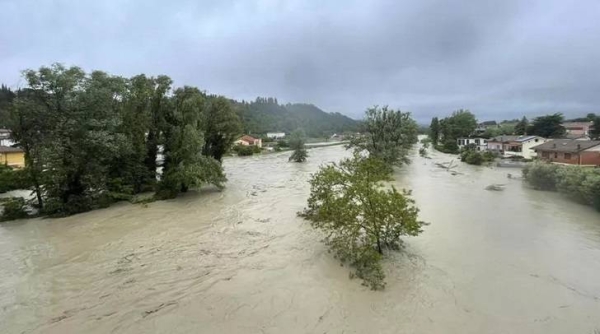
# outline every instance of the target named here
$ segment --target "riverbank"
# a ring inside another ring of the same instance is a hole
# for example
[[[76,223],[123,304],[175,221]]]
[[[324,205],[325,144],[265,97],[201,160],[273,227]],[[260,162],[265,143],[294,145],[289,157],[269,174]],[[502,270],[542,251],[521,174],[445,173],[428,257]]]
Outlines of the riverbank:
[[[412,164],[396,171],[394,186],[411,189],[422,219],[430,223],[421,237],[405,239],[406,251],[392,254],[385,264],[388,287],[377,293],[348,278],[348,269],[340,266],[320,241],[322,236],[295,214],[305,206],[309,191],[308,180],[321,164],[338,161],[352,153],[338,146],[315,149],[305,164],[288,163],[289,152],[224,160],[224,167],[230,181],[222,192],[211,188],[191,192],[176,199],[140,205],[120,203],[111,207],[66,218],[17,221],[0,227],[0,332],[13,333],[141,333],[158,332],[181,333],[468,333],[591,333],[600,327],[596,316],[600,313],[600,230],[597,213],[590,208],[563,200],[559,194],[532,190],[518,181],[507,179],[504,169],[459,164],[456,176],[434,165],[452,157],[433,151],[429,160],[413,155]],[[505,183],[503,192],[486,191],[486,185]]]

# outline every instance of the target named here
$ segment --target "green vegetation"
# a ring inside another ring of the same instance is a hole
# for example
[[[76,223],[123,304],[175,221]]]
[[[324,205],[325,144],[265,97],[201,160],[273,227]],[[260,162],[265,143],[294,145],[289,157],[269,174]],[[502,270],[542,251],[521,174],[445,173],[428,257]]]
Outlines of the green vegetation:
[[[9,191],[20,189],[25,189],[30,187],[29,181],[26,174],[25,170],[13,169],[10,167],[0,164],[0,193],[5,193]]]
[[[349,147],[353,147],[358,151],[367,151],[370,157],[379,159],[388,165],[393,166],[398,166],[410,162],[408,158],[408,153],[414,144],[418,142],[417,133],[418,128],[417,124],[410,114],[399,110],[390,109],[386,106],[380,108],[376,106],[366,110],[366,118],[364,122],[364,136],[352,139]]]
[[[600,140],[600,116],[596,116],[593,114],[590,115],[594,115],[594,116],[591,120],[594,122],[594,126],[590,129],[589,134],[592,140]]]
[[[467,147],[461,151],[460,156],[460,160],[468,164],[475,165],[480,165],[494,161],[496,157],[494,153],[487,151],[482,152],[476,150],[472,147]]]
[[[11,197],[7,199],[3,199],[2,204],[3,209],[2,210],[2,214],[0,217],[0,221],[6,221],[27,218],[29,215],[27,211],[27,206],[25,200],[21,197]]]
[[[355,274],[373,289],[380,289],[385,286],[383,270],[380,263],[384,248],[397,249],[401,246],[400,237],[406,235],[415,236],[422,232],[423,222],[418,220],[418,210],[407,192],[398,192],[395,187],[388,188],[383,186],[382,182],[391,180],[389,165],[376,158],[365,158],[355,153],[353,158],[321,168],[311,179],[311,194],[308,200],[308,206],[301,215],[326,234],[325,242],[343,263],[348,263],[356,269]]]
[[[600,169],[586,168],[578,166],[567,166],[536,162],[526,167],[523,171],[524,179],[537,190],[556,191],[567,195],[572,199],[580,203],[593,206],[600,212]]]
[[[538,117],[534,119],[532,123],[528,128],[527,133],[530,135],[534,135],[546,138],[559,138],[565,135],[566,131],[562,124],[564,122],[564,118],[562,114],[556,112],[556,114]]]
[[[165,76],[151,77],[140,75],[128,79],[98,71],[86,73],[77,67],[66,68],[58,63],[51,66],[23,72],[27,87],[19,91],[9,107],[11,117],[9,127],[16,142],[25,152],[25,174],[31,189],[36,193],[36,205],[42,214],[64,216],[107,206],[114,201],[128,199],[142,192],[155,190],[157,198],[172,198],[192,187],[210,184],[222,188],[225,178],[219,160],[234,138],[240,134],[240,122],[228,100],[215,96],[208,96],[196,88],[186,87],[173,90],[171,79]],[[157,161],[161,147],[164,161],[161,166]],[[157,174],[157,167],[162,167],[162,175]]]
[[[288,161],[300,162],[304,162],[308,156],[307,151],[305,147],[305,139],[304,132],[298,129],[292,133],[290,139],[289,143],[290,147],[294,151],[290,157]]]
[[[239,156],[250,156],[254,154],[262,152],[261,151],[260,147],[254,146],[236,145],[233,147],[233,151]]]
[[[438,143],[440,136],[440,126],[439,122],[438,117],[434,117],[431,122],[430,129],[430,136],[429,136],[434,147],[438,145]]]
[[[524,117],[515,125],[514,132],[514,134],[517,135],[526,135],[528,130],[529,124],[528,118]]]
[[[364,279],[364,284],[374,289],[381,289],[385,287],[385,277],[381,264],[385,249],[395,250],[401,247],[401,237],[406,235],[415,236],[422,232],[422,228],[425,223],[418,220],[418,211],[407,191],[399,192],[393,187],[385,186],[384,182],[392,180],[393,167],[407,163],[408,150],[417,142],[417,126],[410,114],[383,108],[374,107],[367,110],[365,124],[366,132],[363,137],[353,139],[348,148],[354,148],[354,157],[321,168],[311,179],[311,191],[307,207],[300,215],[311,221],[312,226],[323,231],[326,236],[324,241],[341,261],[353,267],[355,271],[350,275]]]
[[[234,108],[243,123],[243,132],[253,134],[257,133],[278,132],[292,133],[295,129],[301,128],[306,130],[306,135],[310,137],[329,137],[335,133],[340,134],[346,132],[356,132],[359,127],[359,122],[341,114],[337,113],[328,113],[311,104],[287,104],[283,105],[279,104],[276,98],[259,98],[252,102],[248,102],[244,101],[240,102],[232,101]]]
[[[456,154],[460,152],[457,143],[457,139],[463,137],[468,137],[473,134],[477,126],[477,122],[475,116],[467,110],[460,109],[456,111],[450,116],[438,121],[436,117],[432,121],[432,127],[436,122],[438,125],[439,131],[432,131],[432,135],[431,139],[436,149],[442,152]]]

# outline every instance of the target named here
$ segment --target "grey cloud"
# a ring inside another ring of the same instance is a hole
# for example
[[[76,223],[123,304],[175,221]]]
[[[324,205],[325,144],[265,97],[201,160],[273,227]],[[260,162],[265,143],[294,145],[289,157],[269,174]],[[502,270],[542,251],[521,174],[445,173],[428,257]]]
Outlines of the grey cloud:
[[[458,108],[469,108],[481,118],[511,118],[560,111],[573,115],[599,111],[600,29],[600,3],[594,0],[584,0],[573,3],[556,0],[519,1],[515,0],[450,1],[436,0],[406,1],[305,1],[301,0],[205,1],[179,0],[170,1],[61,1],[3,0],[0,16],[5,28],[0,33],[0,81],[15,86],[22,84],[18,71],[58,61],[127,76],[139,73],[170,75],[178,85],[195,85],[212,92],[240,99],[252,99],[257,96],[276,96],[281,101],[314,103],[325,109],[359,117],[365,108],[374,104],[387,104],[411,111],[423,122],[434,115],[445,115]]]

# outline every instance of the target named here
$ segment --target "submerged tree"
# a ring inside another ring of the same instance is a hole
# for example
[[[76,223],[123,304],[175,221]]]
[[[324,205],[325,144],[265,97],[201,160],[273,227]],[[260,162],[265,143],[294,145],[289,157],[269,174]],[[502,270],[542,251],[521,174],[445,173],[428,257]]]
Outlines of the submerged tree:
[[[198,187],[204,184],[209,183],[221,188],[226,180],[219,162],[211,157],[206,157],[201,154],[204,142],[201,130],[203,126],[202,110],[205,104],[205,97],[197,88],[185,87],[175,91],[171,107],[165,117],[163,132],[165,137],[164,148],[164,162],[161,180],[158,185],[157,197],[163,199],[176,197],[179,192],[185,192],[192,187]]]
[[[361,278],[373,289],[384,288],[384,275],[380,262],[385,249],[398,249],[401,245],[401,236],[415,236],[422,232],[425,223],[418,220],[418,210],[407,192],[400,192],[394,187],[384,187],[382,182],[391,180],[390,167],[384,162],[375,158],[366,158],[356,154],[352,158],[321,168],[310,180],[311,192],[308,202],[308,206],[301,215],[310,221],[313,226],[326,233],[325,242],[341,261],[351,264],[356,270],[356,275]]]
[[[205,134],[205,143],[203,149],[203,155],[212,157],[220,162],[223,156],[232,146],[236,139],[240,134],[242,130],[240,119],[232,107],[229,101],[224,97],[210,97],[208,106],[204,111],[203,130]]]
[[[418,140],[418,126],[411,114],[387,108],[387,106],[381,107],[376,106],[366,111],[366,118],[364,122],[364,128],[365,132],[364,136],[353,140],[350,146],[355,148],[359,151],[366,150],[371,157],[379,159],[391,166],[394,165],[399,166],[409,162],[408,155],[410,149]]]
[[[298,129],[291,134],[289,142],[290,148],[294,150],[292,154],[289,159],[289,161],[300,162],[305,162],[308,155],[305,145],[305,138],[303,130]]]

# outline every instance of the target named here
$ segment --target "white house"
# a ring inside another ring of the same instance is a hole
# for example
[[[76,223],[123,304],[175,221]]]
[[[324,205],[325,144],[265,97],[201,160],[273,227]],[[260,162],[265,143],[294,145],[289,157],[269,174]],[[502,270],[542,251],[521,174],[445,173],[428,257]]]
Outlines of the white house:
[[[269,138],[274,139],[281,139],[285,137],[285,133],[283,132],[273,132],[272,133],[268,133],[265,135]]]
[[[9,147],[14,145],[15,144],[11,137],[11,131],[6,129],[0,129],[0,146],[5,146]]]
[[[485,151],[487,148],[487,139],[483,138],[461,138],[457,139],[457,145],[458,145],[459,149],[461,149],[468,146],[472,146],[478,151]]]

